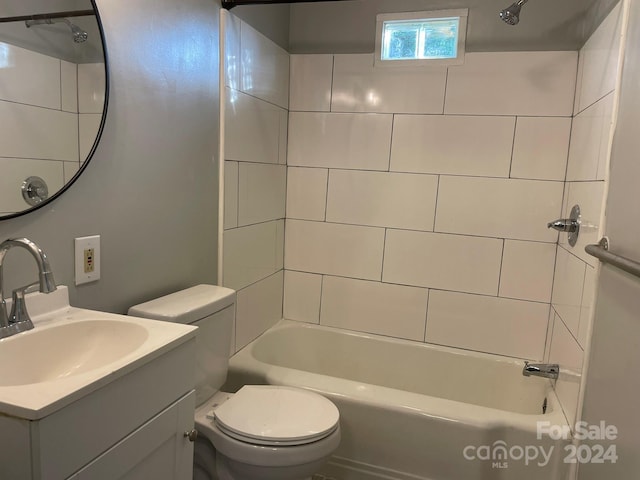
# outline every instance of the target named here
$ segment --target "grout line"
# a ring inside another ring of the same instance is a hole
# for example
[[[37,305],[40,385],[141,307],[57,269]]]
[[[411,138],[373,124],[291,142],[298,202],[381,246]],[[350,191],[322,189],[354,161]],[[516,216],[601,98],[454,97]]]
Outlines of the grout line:
[[[384,271],[386,247],[387,234],[388,230],[389,229],[385,228],[383,240],[382,261],[381,266],[381,270],[380,281],[382,284],[384,276]]]
[[[330,95],[329,108],[328,112],[332,112],[333,104],[333,89],[334,85],[335,67],[335,55],[332,55],[332,67],[331,76]]]
[[[265,103],[272,106],[284,111],[289,112],[288,108],[280,105],[271,101],[265,99],[244,91],[240,89],[231,87],[226,85],[224,88],[235,91],[237,93]]]
[[[350,168],[322,165],[291,164],[287,164],[288,167],[295,168],[308,168],[327,169],[343,171],[358,172],[366,172],[393,173],[409,175],[420,175],[443,176],[459,178],[482,179],[535,182],[542,182],[552,184],[565,184],[564,180],[515,177],[511,178],[507,176],[475,175],[449,173],[445,172],[426,172],[402,170],[386,170],[378,169]],[[240,163],[249,163],[275,165],[283,165],[264,162],[256,162],[228,159],[228,161],[237,161]],[[604,180],[582,180],[574,182],[589,182],[593,183],[598,182],[604,182]]]
[[[549,301],[540,301],[502,296],[496,296],[492,294],[472,292],[440,288],[430,286],[411,284],[384,281],[368,278],[354,277],[332,273],[302,270],[297,268],[288,268],[289,271],[327,277],[331,277],[362,282],[396,286],[427,290],[431,292],[441,292],[475,296],[491,299],[500,299],[516,301],[529,304],[540,305],[550,305]]]
[[[427,343],[427,326],[429,307],[430,295],[431,291],[429,288],[427,291],[427,303],[425,315],[425,321],[424,330],[423,341]]]
[[[325,195],[325,199],[324,218],[324,222],[328,221],[327,220],[328,203],[329,191],[329,185],[330,173],[331,169],[326,168],[327,175],[326,188]]]
[[[321,275],[320,299],[320,302],[318,314],[318,323],[320,326],[321,322],[322,315],[323,297],[324,289],[325,275]]]
[[[392,117],[391,126],[390,139],[389,146],[388,165],[387,172],[391,172],[391,163],[393,148],[394,130],[395,128],[396,114],[393,114]]]
[[[281,268],[261,278],[250,283],[239,288],[233,288],[238,292],[239,292],[257,284],[261,282],[269,279],[282,272],[284,277],[284,268]]]
[[[436,231],[437,216],[438,208],[438,202],[440,190],[440,180],[441,176],[439,174],[437,178],[436,190],[436,194],[434,208],[433,233],[434,232]]]
[[[513,135],[511,153],[509,171],[509,175],[508,173],[509,178],[513,178],[512,175],[513,164],[514,158],[515,146],[517,130],[518,118],[516,115],[514,123]]]
[[[551,346],[553,339],[553,330],[555,326],[555,310],[551,304],[550,307],[545,338],[545,348],[543,354],[543,361],[547,361],[550,360],[550,356]]]
[[[442,113],[438,111],[430,112],[394,111],[379,111],[359,110],[361,111],[333,110],[329,111],[323,110],[287,110],[291,113],[316,114],[349,115],[360,116],[383,115],[394,115],[418,117],[469,117],[492,118],[512,118],[517,115],[511,114],[493,114],[471,113]],[[563,115],[536,115],[518,114],[517,116],[523,118],[573,118],[573,114]],[[281,109],[286,109],[277,105]],[[261,100],[258,97],[253,97]]]
[[[240,228],[240,173],[240,162],[236,162],[238,163],[237,170],[236,203],[236,228]],[[262,222],[260,223],[264,223],[266,222]]]
[[[446,68],[445,77],[445,83],[443,95],[442,111],[442,115],[445,115],[446,109],[447,91],[448,85],[449,67]]]
[[[584,349],[583,347],[578,340],[571,330],[567,325],[565,321],[562,317],[552,305],[552,307],[555,313],[562,323],[566,329],[567,331],[576,343],[580,349],[584,354]]]
[[[500,297],[500,290],[502,278],[502,270],[504,263],[504,256],[506,241],[507,240],[503,239],[502,250],[501,258],[500,263],[499,272],[498,285],[496,297]]]
[[[617,90],[614,88],[603,95],[592,103],[587,106],[583,109],[575,113],[572,118],[579,116],[585,112],[589,109],[593,107],[597,104],[602,101],[607,97],[612,94]]]
[[[290,217],[287,219],[299,222],[317,223],[329,225],[337,225],[359,227],[375,229],[386,229],[398,231],[432,234],[443,235],[452,235],[472,238],[502,240],[508,240],[541,244],[550,245],[556,245],[556,243],[552,241],[548,241],[529,239],[505,237],[491,236],[455,232],[441,231],[422,230],[403,227],[399,227],[380,225],[357,224],[334,221],[330,221]],[[268,221],[256,223],[266,223],[273,220],[268,220]],[[242,225],[246,227],[250,225]]]

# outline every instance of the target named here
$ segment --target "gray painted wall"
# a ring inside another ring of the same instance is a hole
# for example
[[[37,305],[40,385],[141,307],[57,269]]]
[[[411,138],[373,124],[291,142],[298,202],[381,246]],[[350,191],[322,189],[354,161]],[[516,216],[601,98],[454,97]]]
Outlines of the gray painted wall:
[[[640,308],[640,279],[610,266],[603,266],[600,276],[585,391],[583,419],[591,424],[603,421],[618,428],[619,434],[615,441],[591,441],[591,445],[600,444],[607,448],[612,444],[616,445],[619,458],[616,463],[588,463],[580,465],[578,479],[583,480],[618,479],[637,478],[640,471],[640,434],[640,418],[637,407],[640,388],[640,377],[634,373],[640,361],[640,324],[638,320]],[[619,111],[612,150],[609,195],[608,193],[606,235],[610,237],[612,252],[640,262],[640,216],[638,186],[640,179],[640,163],[637,158],[640,147],[638,128],[640,121],[640,94],[638,87],[640,80],[640,3],[633,0],[629,2],[630,13],[620,95]]]
[[[549,50],[578,50],[595,28],[592,24],[595,17],[601,21],[618,0],[532,0],[523,7],[520,24],[514,28],[505,24],[498,18],[498,12],[510,4],[513,0],[353,0],[340,2],[301,3],[291,6],[291,18],[289,48],[291,53],[369,53],[374,51],[376,15],[380,13],[461,8],[469,8],[468,28],[466,50],[472,51]],[[598,13],[589,10],[595,4],[603,5],[596,9]]]
[[[271,5],[261,5],[239,6],[232,9],[232,13],[250,25],[264,35],[286,50],[288,50],[289,46],[290,5],[286,4],[275,4]]]
[[[217,231],[218,163],[215,157],[218,148],[219,84],[219,2],[210,0],[138,0],[134,2],[97,0],[105,29],[110,68],[111,92],[103,137],[86,171],[66,193],[46,207],[22,217],[0,221],[0,239],[25,235],[38,243],[49,256],[57,283],[69,285],[72,304],[76,306],[123,313],[130,305],[198,283],[216,281]],[[102,279],[95,283],[74,287],[73,237],[93,234],[102,235]],[[26,254],[13,248],[5,259],[5,291],[36,279],[35,263]]]

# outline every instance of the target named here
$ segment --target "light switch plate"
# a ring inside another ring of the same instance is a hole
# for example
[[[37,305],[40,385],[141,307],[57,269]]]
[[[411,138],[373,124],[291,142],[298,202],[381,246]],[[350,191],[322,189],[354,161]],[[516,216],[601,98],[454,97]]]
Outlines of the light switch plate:
[[[75,238],[75,285],[79,285],[96,281],[100,279],[100,235]]]

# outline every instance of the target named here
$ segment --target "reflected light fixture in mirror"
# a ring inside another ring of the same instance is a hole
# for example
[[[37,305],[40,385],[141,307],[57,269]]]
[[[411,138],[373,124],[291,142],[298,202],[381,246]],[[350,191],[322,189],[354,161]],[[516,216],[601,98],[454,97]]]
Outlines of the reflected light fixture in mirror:
[[[63,193],[87,167],[101,135],[108,102],[108,77],[104,38],[97,8],[93,0],[44,0],[25,2],[21,0],[2,0],[0,7],[0,121],[4,127],[0,131],[0,219],[12,218],[30,212],[47,204]]]

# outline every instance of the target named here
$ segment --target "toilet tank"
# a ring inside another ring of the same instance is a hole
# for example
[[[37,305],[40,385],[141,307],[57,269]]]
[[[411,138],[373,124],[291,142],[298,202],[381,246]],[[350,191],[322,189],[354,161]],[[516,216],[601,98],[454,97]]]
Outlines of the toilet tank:
[[[143,318],[189,324],[199,327],[196,338],[196,402],[198,406],[207,400],[220,389],[226,380],[229,356],[233,353],[232,336],[235,313],[235,291],[224,287],[209,285],[198,285],[131,307],[128,312],[129,315]]]

